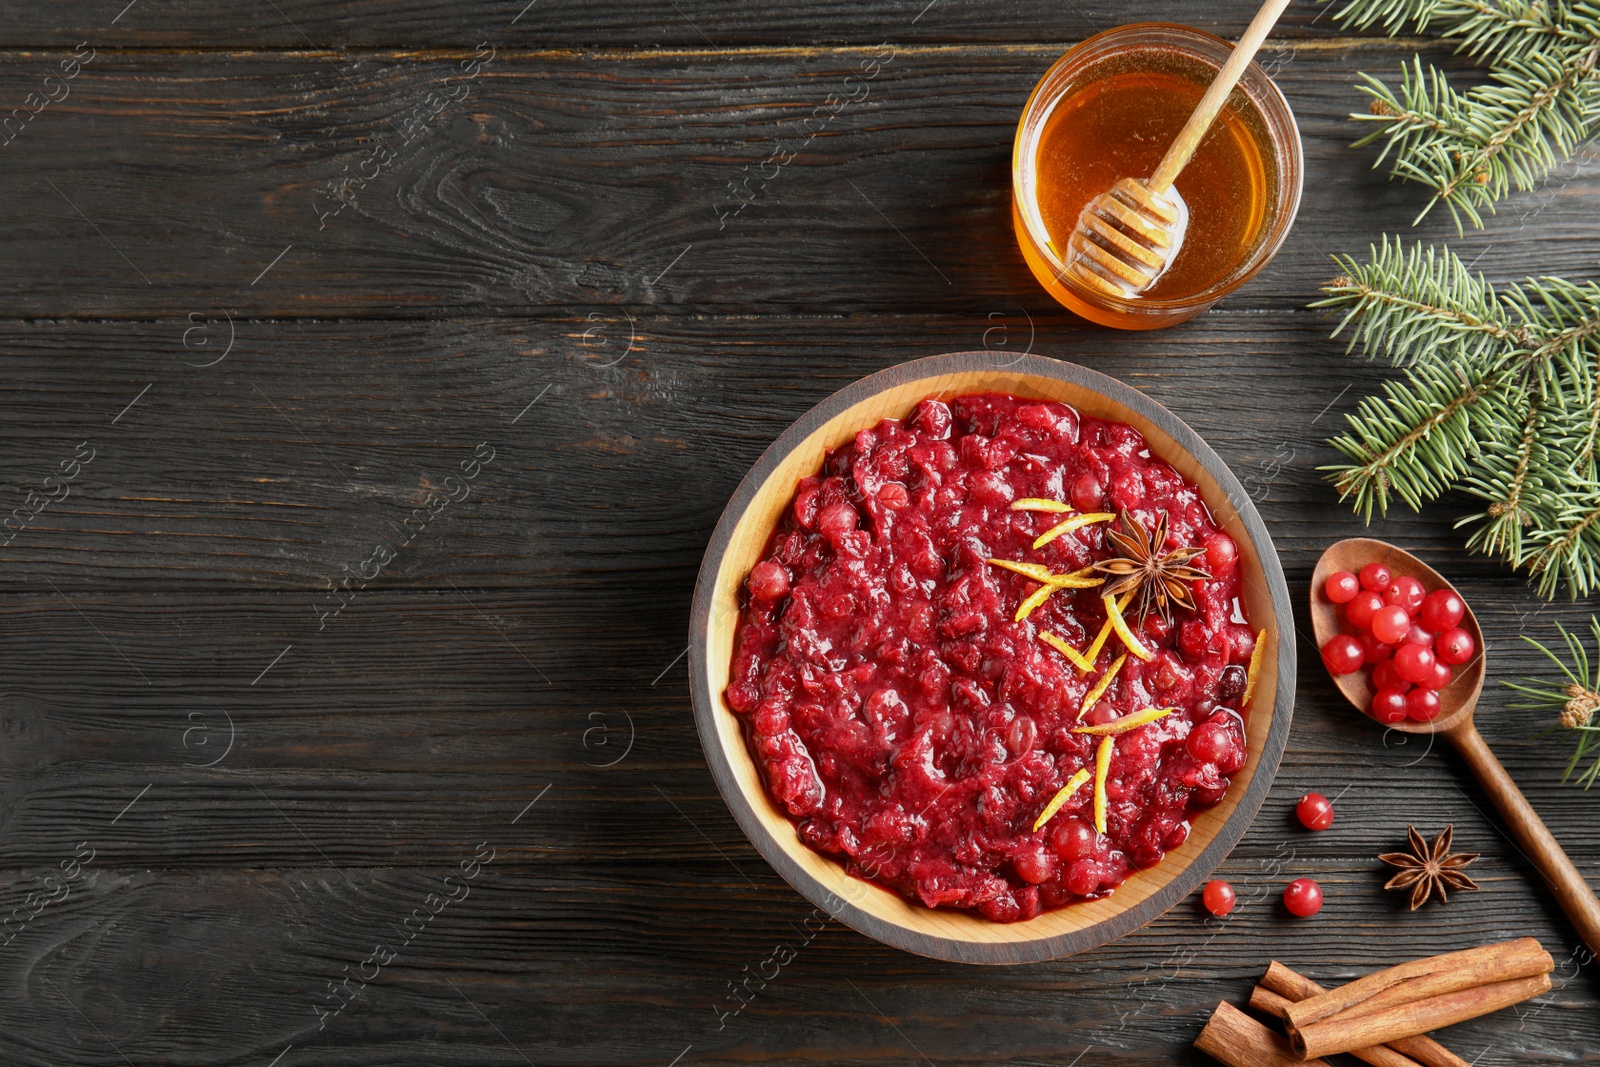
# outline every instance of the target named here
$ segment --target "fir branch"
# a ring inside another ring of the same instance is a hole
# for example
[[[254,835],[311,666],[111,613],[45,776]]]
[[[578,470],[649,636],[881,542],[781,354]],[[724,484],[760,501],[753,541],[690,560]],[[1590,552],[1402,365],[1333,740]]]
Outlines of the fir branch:
[[[1513,190],[1529,190],[1600,126],[1600,0],[1542,3],[1512,0],[1499,4],[1470,0],[1352,0],[1336,16],[1358,29],[1379,25],[1392,35],[1411,25],[1418,33],[1437,25],[1446,38],[1459,38],[1461,49],[1490,63],[1489,81],[1460,94],[1442,72],[1415,59],[1410,66],[1403,65],[1398,90],[1365,73],[1359,88],[1371,98],[1368,113],[1350,117],[1380,126],[1355,143],[1385,142],[1374,166],[1393,155],[1391,174],[1434,190],[1417,221],[1443,201],[1460,231],[1464,219],[1481,229],[1484,213]]]
[[[1407,368],[1404,380],[1390,383],[1347,416],[1348,432],[1329,442],[1348,461],[1324,468],[1340,493],[1369,521],[1395,498],[1415,508],[1456,487],[1485,502],[1482,510],[1456,523],[1472,529],[1467,546],[1525,570],[1547,598],[1563,587],[1574,596],[1600,591],[1600,306],[1600,284],[1539,277],[1500,292],[1449,252],[1385,239],[1364,264],[1336,256],[1344,274],[1324,289],[1328,296],[1312,306],[1344,311],[1334,335],[1349,333],[1349,345]]]
[[[1531,637],[1522,634],[1523,640],[1544,653],[1561,673],[1561,679],[1523,678],[1521,683],[1503,682],[1507,687],[1524,695],[1525,701],[1507,704],[1512,708],[1555,712],[1559,726],[1576,734],[1576,744],[1562,779],[1563,783],[1569,781],[1577,767],[1593,752],[1600,751],[1600,726],[1592,725],[1595,712],[1600,706],[1600,692],[1596,692],[1594,675],[1588,654],[1579,636],[1569,631],[1558,620],[1556,627],[1566,647],[1567,661],[1550,648]],[[1586,790],[1600,778],[1600,757],[1596,757],[1577,780]],[[1600,619],[1590,618],[1590,630],[1596,645],[1596,656],[1600,659]]]

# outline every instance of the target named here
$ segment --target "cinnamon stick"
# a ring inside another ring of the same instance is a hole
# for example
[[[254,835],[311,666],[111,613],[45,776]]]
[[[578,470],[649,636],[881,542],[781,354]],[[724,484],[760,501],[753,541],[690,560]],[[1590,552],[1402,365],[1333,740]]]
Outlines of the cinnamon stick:
[[[1414,1059],[1382,1044],[1370,1047],[1349,1050],[1351,1055],[1377,1067],[1424,1067]],[[1249,1003],[1250,1007],[1281,1019],[1284,1011],[1293,1001],[1258,985],[1253,990]]]
[[[1385,1043],[1395,1039],[1417,1035],[1503,1009],[1549,991],[1552,983],[1547,972],[1535,975],[1465,988],[1372,1012],[1342,1012],[1303,1027],[1287,1024],[1290,1043],[1298,1055],[1306,1058],[1319,1057]]]
[[[1318,1059],[1302,1060],[1293,1053],[1283,1038],[1266,1026],[1225,1002],[1219,1003],[1193,1045],[1230,1067],[1329,1067],[1325,1060]]]
[[[1347,984],[1301,1000],[1287,1010],[1286,1021],[1291,1028],[1300,1029],[1361,1005],[1361,1012],[1384,1011],[1435,996],[1472,988],[1551,972],[1555,962],[1535,938],[1525,938],[1421,959],[1384,969]]]
[[[1277,961],[1271,961],[1257,988],[1280,995],[1290,1001],[1301,1001],[1327,991],[1324,987]],[[1426,1035],[1418,1035],[1387,1042],[1388,1046],[1424,1067],[1472,1067],[1469,1063]],[[1361,1056],[1359,1051],[1352,1051],[1353,1055]]]

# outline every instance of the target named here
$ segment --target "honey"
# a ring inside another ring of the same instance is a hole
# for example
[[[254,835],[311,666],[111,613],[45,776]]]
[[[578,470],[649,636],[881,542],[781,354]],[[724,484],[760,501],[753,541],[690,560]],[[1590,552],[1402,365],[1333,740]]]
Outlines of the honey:
[[[1299,139],[1286,105],[1264,73],[1253,67],[1257,85],[1241,82],[1180,175],[1169,198],[1187,205],[1187,222],[1178,251],[1152,285],[1123,299],[1107,297],[1074,280],[1066,269],[1064,255],[1084,207],[1124,178],[1149,178],[1189,117],[1230,48],[1224,41],[1181,27],[1147,25],[1121,28],[1094,38],[1063,58],[1040,83],[1019,128],[1015,164],[1015,224],[1025,257],[1043,286],[1067,307],[1101,324],[1137,329],[1170,324],[1194,315],[1257,271],[1282,241],[1299,200]]]

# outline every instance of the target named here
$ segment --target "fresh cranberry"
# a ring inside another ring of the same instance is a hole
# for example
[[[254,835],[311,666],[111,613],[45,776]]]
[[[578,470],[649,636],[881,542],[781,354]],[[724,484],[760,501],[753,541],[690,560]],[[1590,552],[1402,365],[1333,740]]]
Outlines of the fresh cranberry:
[[[1324,584],[1324,594],[1330,602],[1337,604],[1345,604],[1351,601],[1360,591],[1359,579],[1353,573],[1346,571],[1338,571],[1329,576]]]
[[[1450,684],[1453,677],[1453,672],[1450,666],[1444,663],[1436,654],[1433,671],[1430,677],[1421,684],[1425,687],[1436,691],[1441,690]]]
[[[1291,914],[1302,918],[1314,915],[1321,909],[1323,902],[1323,893],[1321,887],[1315,880],[1308,878],[1301,878],[1293,881],[1285,889],[1283,895],[1284,905]]]
[[[1236,906],[1236,892],[1228,882],[1221,880],[1212,880],[1207,883],[1202,894],[1202,903],[1205,909],[1216,917],[1226,917]]]
[[[1452,666],[1465,663],[1472,658],[1475,651],[1475,643],[1470,633],[1463,628],[1453,627],[1440,633],[1436,639],[1436,654],[1441,661]]]
[[[1355,635],[1363,651],[1363,661],[1365,665],[1371,666],[1392,656],[1395,647],[1380,640],[1368,630],[1364,630]]]
[[[1370,716],[1382,723],[1390,725],[1406,720],[1408,712],[1408,701],[1406,691],[1396,688],[1385,688],[1377,691],[1373,696],[1370,707]]]
[[[1371,676],[1371,684],[1375,690],[1384,689],[1398,689],[1403,692],[1410,688],[1410,683],[1400,676],[1391,658],[1382,661],[1374,667]]]
[[[1381,593],[1389,588],[1392,578],[1389,568],[1378,562],[1372,562],[1365,565],[1359,573],[1359,580],[1362,587],[1367,590],[1374,592]]]
[[[1380,593],[1364,590],[1345,605],[1346,618],[1355,627],[1359,629],[1369,628],[1376,614],[1385,606]]]
[[[1460,596],[1450,589],[1440,589],[1428,594],[1418,614],[1418,620],[1426,628],[1436,634],[1457,626],[1465,614],[1465,605]]]
[[[1421,583],[1413,577],[1408,575],[1395,576],[1384,594],[1386,604],[1400,606],[1410,615],[1416,613],[1424,601],[1426,593]]]
[[[789,576],[783,565],[773,560],[763,560],[754,566],[747,580],[747,584],[753,598],[758,602],[773,603],[786,595],[789,589]]]
[[[1308,793],[1300,799],[1296,807],[1296,814],[1300,822],[1309,830],[1320,831],[1328,829],[1334,821],[1334,812],[1332,804],[1325,796],[1319,793]]]
[[[1413,622],[1404,638],[1404,642],[1432,649],[1436,635],[1417,623]]]
[[[1416,688],[1406,694],[1407,708],[1407,717],[1418,722],[1430,721],[1438,716],[1442,707],[1437,691],[1428,688]]]
[[[1335,675],[1344,675],[1357,671],[1364,663],[1364,654],[1362,646],[1355,637],[1345,634],[1338,634],[1329,639],[1322,647],[1321,652],[1323,660],[1328,670]]]
[[[1399,646],[1394,653],[1393,660],[1395,670],[1399,677],[1410,683],[1419,684],[1431,678],[1435,659],[1433,651],[1421,645],[1407,643]]]
[[[1403,640],[1411,625],[1409,617],[1404,608],[1394,605],[1387,605],[1376,612],[1371,621],[1371,629],[1375,636],[1387,643],[1394,644]]]

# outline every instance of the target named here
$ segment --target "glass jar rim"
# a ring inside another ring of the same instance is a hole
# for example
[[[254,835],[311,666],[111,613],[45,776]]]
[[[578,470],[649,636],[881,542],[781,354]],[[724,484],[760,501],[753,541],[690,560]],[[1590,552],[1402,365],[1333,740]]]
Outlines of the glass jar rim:
[[[1063,81],[1064,72],[1075,70],[1107,55],[1107,45],[1160,46],[1177,49],[1198,60],[1221,68],[1234,44],[1206,31],[1173,23],[1143,22],[1114,27],[1096,34],[1075,45],[1054,62],[1035,85],[1019,118],[1013,151],[1013,194],[1019,213],[1037,251],[1047,260],[1061,284],[1090,304],[1134,316],[1184,310],[1213,303],[1252,279],[1275,255],[1286,240],[1298,212],[1303,187],[1303,150],[1297,122],[1287,101],[1271,76],[1252,60],[1235,91],[1243,91],[1261,118],[1282,174],[1276,189],[1274,215],[1250,259],[1208,289],[1178,298],[1125,300],[1080,285],[1050,246],[1050,239],[1031,197],[1024,195],[1023,176],[1033,171],[1038,136],[1029,137],[1031,119],[1042,129],[1043,119],[1065,96],[1052,81]],[[1043,95],[1048,87],[1057,90],[1047,97]],[[1031,204],[1036,210],[1024,210],[1023,204]]]

